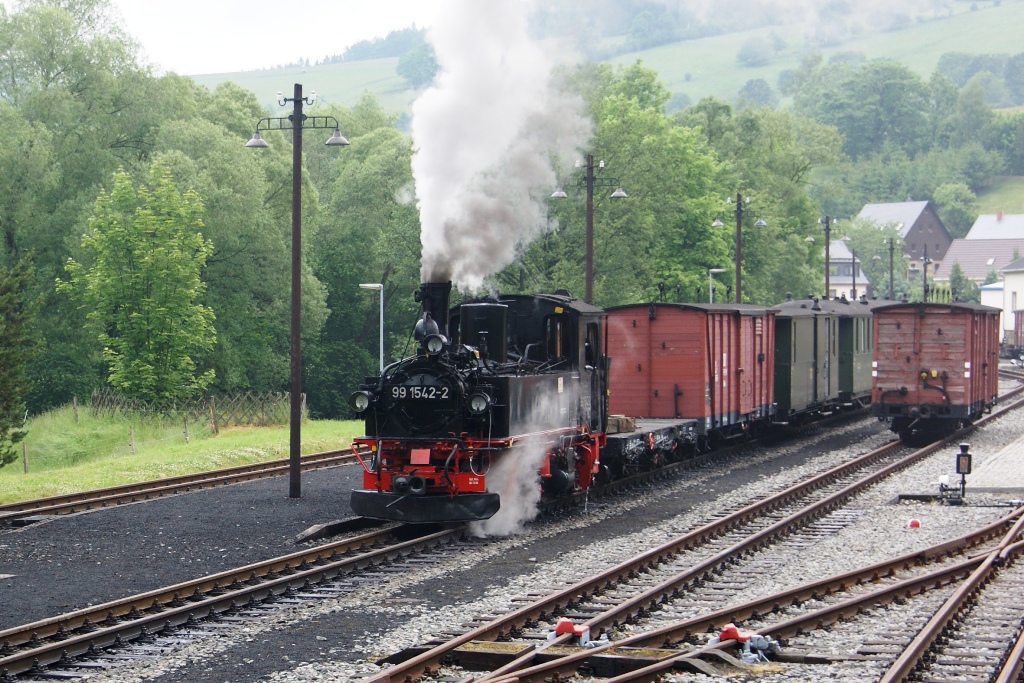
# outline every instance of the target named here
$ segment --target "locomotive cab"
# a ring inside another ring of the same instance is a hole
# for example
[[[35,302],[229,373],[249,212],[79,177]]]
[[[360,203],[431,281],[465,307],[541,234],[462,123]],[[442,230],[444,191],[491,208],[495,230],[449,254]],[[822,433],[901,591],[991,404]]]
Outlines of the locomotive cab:
[[[417,354],[389,366],[380,377],[361,385],[350,403],[365,423],[365,436],[353,441],[364,468],[363,488],[352,492],[352,511],[366,517],[413,522],[459,522],[487,519],[500,510],[500,487],[508,485],[494,478],[499,469],[518,470],[539,478],[537,488],[553,494],[588,486],[596,469],[604,419],[605,363],[600,360],[600,310],[573,300],[569,295],[497,296],[465,302],[448,312],[450,283],[423,284],[416,297],[425,309],[415,331]]]

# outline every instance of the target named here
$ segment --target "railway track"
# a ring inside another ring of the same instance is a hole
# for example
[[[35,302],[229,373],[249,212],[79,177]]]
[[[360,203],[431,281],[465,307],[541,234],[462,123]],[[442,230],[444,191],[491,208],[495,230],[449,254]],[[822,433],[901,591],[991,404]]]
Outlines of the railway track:
[[[965,429],[946,440],[886,463],[899,449],[898,443],[884,446],[849,463],[713,522],[609,570],[532,601],[515,610],[440,641],[394,655],[386,661],[393,665],[365,683],[389,683],[429,676],[456,662],[490,672],[473,676],[474,680],[552,681],[579,671],[602,676],[635,668],[637,680],[655,680],[676,669],[715,674],[706,658],[736,666],[741,661],[721,651],[731,643],[682,648],[694,634],[739,618],[737,611],[723,604],[750,583],[751,573],[762,570],[748,560],[779,540],[810,529],[821,520],[836,522],[827,514],[840,508],[843,502],[877,482],[923,459],[946,443],[964,437]],[[676,609],[683,602],[697,615],[666,626],[644,627],[644,634],[614,640],[624,627],[632,629],[651,621],[654,614]],[[794,602],[794,594],[770,596],[758,609],[773,613]],[[832,591],[851,582],[850,576],[836,578],[831,588],[811,587],[810,597]],[[572,619],[574,629],[551,638],[561,617]],[[876,579],[892,574],[893,569],[874,567],[863,571]],[[965,568],[956,566],[941,585],[964,578]],[[820,615],[793,627],[795,632],[823,622]],[[571,647],[584,633],[597,648]],[[985,418],[991,419],[1024,404],[1022,400]],[[967,543],[942,548],[941,553],[964,551]],[[614,648],[605,661],[593,658]],[[869,474],[854,476],[856,471],[870,466]],[[621,680],[632,680],[633,674],[622,674]],[[989,538],[991,529],[977,538]],[[711,612],[714,619],[699,616]]]
[[[140,482],[0,505],[0,527],[23,525],[54,515],[69,514],[109,506],[136,502],[191,491],[238,483],[287,474],[290,466],[288,458],[271,461]],[[307,471],[355,463],[357,459],[351,448],[346,448],[301,456],[301,471]],[[720,453],[702,454],[692,462],[683,463],[677,467],[701,466],[732,451],[728,449]],[[1006,377],[1024,383],[1024,369],[1004,368],[999,371]],[[844,413],[811,425],[816,427],[847,419],[854,413]],[[999,401],[1005,401],[1024,391],[1024,385],[1006,393]]]
[[[174,494],[284,475],[289,472],[289,459],[281,459],[266,462],[208,471],[56,496],[0,505],[0,527],[24,525],[50,516],[74,513],[104,507],[148,500]],[[354,463],[357,459],[350,448],[301,456],[301,470],[306,471]]]
[[[437,561],[433,550],[454,545],[462,535],[460,528],[406,537],[410,532],[387,529],[208,577],[0,632],[0,680],[10,680],[21,674],[70,674],[105,665],[103,657],[119,657],[105,652],[106,648],[142,647],[154,638],[186,640],[193,634],[244,618],[273,604],[291,604],[341,594],[374,577],[408,570],[401,558],[411,558],[414,563]],[[615,628],[647,613],[694,582],[709,581],[717,571],[713,562],[728,565],[768,543],[770,538],[783,536],[827,514],[835,505],[829,497],[853,494],[848,485],[843,492],[827,495],[797,513],[804,521],[775,521],[747,534],[746,540],[729,539],[729,548],[708,545],[715,537],[725,533],[737,535],[738,524],[750,524],[767,510],[775,510],[794,494],[794,490],[781,493],[758,506],[750,506],[707,525],[679,547],[686,549],[703,543],[708,562],[686,568],[680,576],[656,582],[672,588],[654,599],[642,592],[632,594],[619,612],[610,611],[595,628]],[[548,599],[546,605],[528,612],[520,625],[513,621],[492,630],[492,639],[512,636],[543,617],[584,605],[569,594]],[[584,595],[597,596],[603,589],[599,585],[621,582],[622,576],[599,578]],[[803,495],[826,486],[823,482],[837,473],[831,472],[803,485]],[[663,547],[649,554],[648,562],[672,554]],[[864,458],[877,459],[899,445],[891,444]],[[422,665],[420,673],[431,671],[437,663]],[[893,471],[907,465],[896,462],[887,468]],[[627,570],[626,575],[649,570]],[[399,673],[390,669],[388,677]]]
[[[409,561],[421,563],[441,560],[438,551],[451,546],[463,536],[463,529],[441,529],[420,525],[383,528],[288,555],[10,629],[0,631],[0,681],[8,681],[21,674],[67,677],[102,663],[105,649],[148,642],[155,637],[187,638],[189,630],[206,631],[230,622],[245,620],[262,609],[339,595],[357,589],[362,583],[377,581],[382,574],[409,571]]]

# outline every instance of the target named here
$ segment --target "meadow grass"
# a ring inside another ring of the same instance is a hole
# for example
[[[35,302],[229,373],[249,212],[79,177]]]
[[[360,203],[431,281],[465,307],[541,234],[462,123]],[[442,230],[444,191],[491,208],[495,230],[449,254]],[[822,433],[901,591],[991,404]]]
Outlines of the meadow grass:
[[[885,32],[863,30],[860,35],[841,44],[817,46],[805,42],[803,26],[797,25],[769,27],[681,42],[618,56],[609,61],[614,64],[627,65],[639,60],[658,73],[661,83],[673,93],[686,93],[694,103],[707,95],[733,100],[747,80],[763,79],[776,89],[779,72],[789,69],[798,69],[804,55],[813,50],[819,51],[826,60],[836,53],[861,52],[868,60],[889,59],[903,63],[926,79],[934,70],[942,54],[949,52],[976,54],[1018,54],[1021,48],[1018,26],[1024,25],[1024,2],[1004,1],[998,6],[987,4],[972,12],[965,3],[954,4],[952,16],[944,16],[916,23],[902,30]],[[771,63],[761,67],[745,67],[737,61],[737,53],[745,41],[755,36],[767,37],[774,33],[786,39],[787,47],[775,56]]]
[[[857,36],[843,43],[821,46],[811,44],[805,39],[805,26],[799,24],[775,26],[674,43],[651,49],[623,54],[608,60],[611,64],[628,65],[638,60],[658,73],[662,84],[673,93],[686,93],[694,103],[706,95],[733,100],[747,80],[763,78],[775,89],[780,71],[798,68],[804,55],[818,49],[826,59],[837,53],[860,52],[868,59],[891,59],[903,63],[927,79],[935,69],[941,55],[950,51],[974,54],[1018,54],[1021,50],[1019,26],[1024,25],[1024,0],[1002,0],[998,3],[957,1],[939,15],[895,31],[876,31],[865,25],[853,28]],[[422,91],[410,89],[396,72],[397,58],[191,76],[196,82],[212,89],[222,81],[231,81],[256,94],[269,111],[280,111],[273,95],[279,91],[290,97],[296,82],[304,83],[304,94],[315,89],[321,101],[351,106],[367,90],[375,94],[387,112],[410,113],[412,104]],[[787,44],[767,66],[747,67],[738,63],[737,54],[744,42],[754,36],[769,36],[773,33],[783,37]],[[605,44],[622,43],[622,36],[594,40]]]
[[[1024,176],[1004,176],[995,179],[992,185],[978,195],[978,210],[980,214],[995,214],[1001,211],[1005,214],[1024,214]]]
[[[229,428],[214,436],[207,424],[189,425],[189,442],[185,442],[183,424],[164,420],[93,416],[87,409],[79,408],[77,423],[71,407],[67,406],[30,419],[25,444],[28,470],[25,474],[22,458],[0,469],[0,504],[265,461],[289,457],[289,426]],[[343,448],[364,431],[362,421],[310,420],[302,425],[302,453],[311,453]],[[129,444],[133,434],[134,452]]]

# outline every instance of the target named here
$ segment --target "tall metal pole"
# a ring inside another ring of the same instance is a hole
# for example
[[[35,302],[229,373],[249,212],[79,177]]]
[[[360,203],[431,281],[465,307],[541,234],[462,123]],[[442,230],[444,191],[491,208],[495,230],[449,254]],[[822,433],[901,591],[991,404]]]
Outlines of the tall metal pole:
[[[736,303],[742,303],[741,286],[741,266],[742,262],[741,247],[741,238],[742,216],[743,211],[742,204],[742,197],[741,193],[737,192],[736,199],[736,208],[735,212],[736,222],[735,247],[735,285]]]
[[[827,301],[830,297],[830,218],[827,214],[824,218],[825,246],[825,292],[824,297]]]
[[[713,283],[713,277],[712,272],[710,269],[708,274],[709,278],[709,303],[713,303],[713,296],[714,292]]]
[[[857,296],[856,273],[856,257],[855,250],[851,248],[851,279],[852,283],[851,296],[851,300],[856,300]]]
[[[889,243],[889,253],[890,257],[889,270],[889,300],[894,300],[894,241],[891,237],[888,239]]]
[[[302,85],[295,83],[294,90],[292,122],[293,126],[293,159],[291,272],[290,358],[290,404],[289,495],[292,499],[301,497],[301,410],[302,406],[301,383],[301,352],[300,333],[301,293],[301,203],[303,106]]]
[[[381,376],[383,375],[384,365],[384,286],[381,282],[379,292],[380,296],[379,341],[379,350],[380,372]]]
[[[929,261],[927,255],[927,246],[925,243],[923,254],[923,301],[927,303],[928,297],[927,270]]]
[[[302,166],[302,135],[307,119],[303,112],[303,103],[312,104],[313,100],[306,101],[303,97],[301,84],[295,83],[293,98],[285,98],[278,92],[278,104],[283,107],[290,101],[293,105],[293,113],[285,118],[273,117],[260,119],[252,138],[244,145],[248,148],[265,148],[270,145],[262,138],[260,131],[292,129],[293,135],[292,202],[290,333],[290,428],[289,451],[289,495],[293,498],[301,498],[301,421],[302,413],[300,323],[301,307],[301,196]],[[337,119],[331,116],[313,117],[308,127],[315,128],[334,127],[334,133],[324,144],[332,146],[344,146],[350,143],[341,135]]]
[[[594,186],[595,177],[594,172],[594,155],[588,152],[586,162],[586,226],[585,249],[585,296],[584,301],[588,304],[592,303],[593,275],[593,248],[594,230],[593,221],[594,217],[593,208]]]

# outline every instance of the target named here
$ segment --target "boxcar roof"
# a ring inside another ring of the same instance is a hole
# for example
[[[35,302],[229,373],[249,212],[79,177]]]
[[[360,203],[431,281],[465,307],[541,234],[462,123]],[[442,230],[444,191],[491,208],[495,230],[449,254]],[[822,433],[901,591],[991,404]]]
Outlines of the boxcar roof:
[[[998,314],[1002,310],[998,308],[984,305],[965,302],[888,302],[874,308],[875,311],[885,311],[926,307],[930,309],[948,309],[979,312],[993,314]]]
[[[879,302],[866,299],[854,301],[843,299],[828,300],[802,299],[783,302],[772,307],[782,316],[801,317],[816,314],[827,314],[852,317],[870,317]]]
[[[749,304],[723,303],[680,303],[655,302],[651,303],[641,303],[621,305],[607,308],[608,312],[626,311],[632,309],[641,309],[648,310],[652,307],[661,308],[672,308],[686,310],[701,310],[707,312],[739,313],[741,315],[765,315],[771,313],[772,309],[766,307]]]

